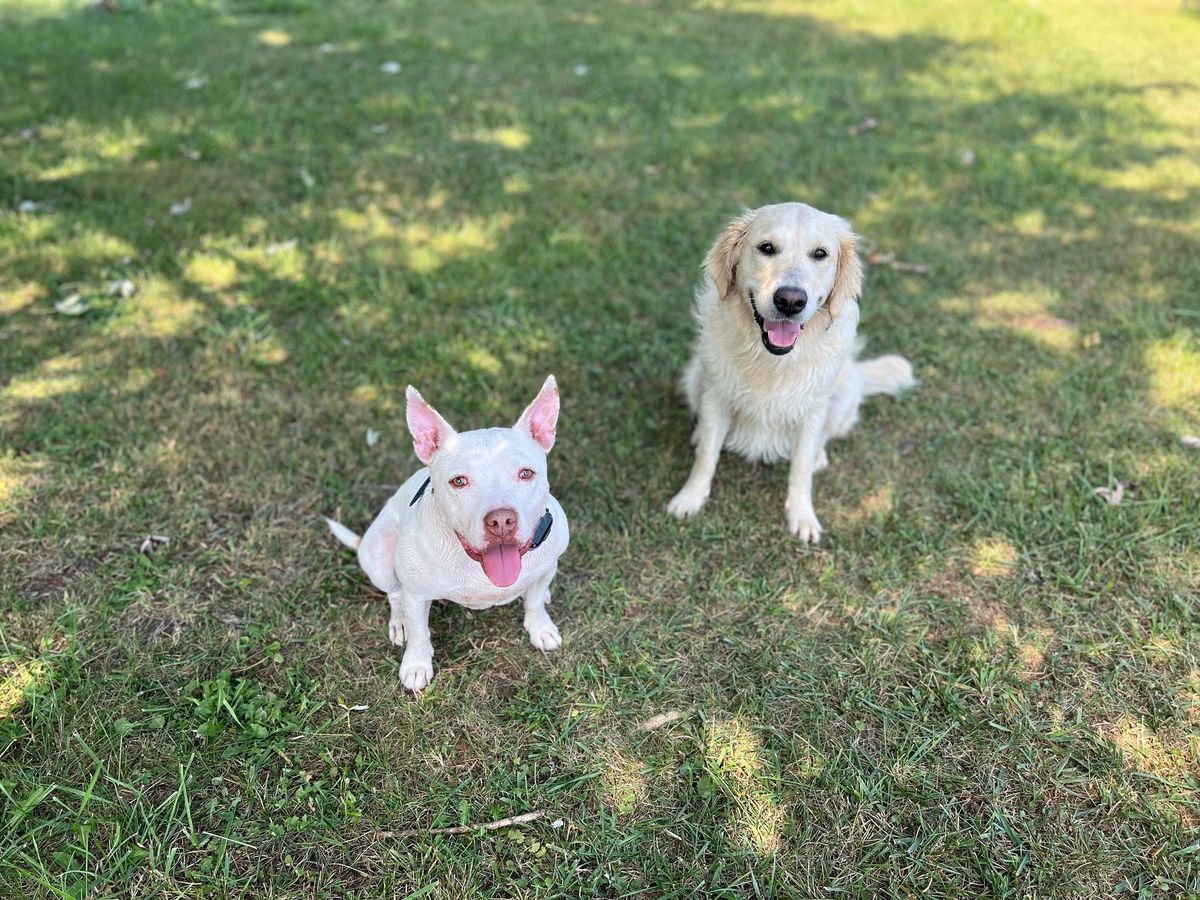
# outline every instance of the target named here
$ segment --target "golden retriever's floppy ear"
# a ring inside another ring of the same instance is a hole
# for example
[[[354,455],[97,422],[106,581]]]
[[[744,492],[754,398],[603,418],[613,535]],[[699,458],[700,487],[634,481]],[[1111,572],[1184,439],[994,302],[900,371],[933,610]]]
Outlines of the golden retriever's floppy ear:
[[[704,271],[712,280],[717,289],[719,298],[723,299],[732,294],[736,286],[737,264],[745,238],[756,214],[756,210],[750,210],[730,222],[708,252],[703,263]]]
[[[836,319],[848,301],[858,299],[861,295],[863,275],[862,265],[856,250],[858,237],[851,229],[850,224],[843,221],[844,231],[839,240],[837,266],[834,284],[829,296],[827,307],[831,319]]]

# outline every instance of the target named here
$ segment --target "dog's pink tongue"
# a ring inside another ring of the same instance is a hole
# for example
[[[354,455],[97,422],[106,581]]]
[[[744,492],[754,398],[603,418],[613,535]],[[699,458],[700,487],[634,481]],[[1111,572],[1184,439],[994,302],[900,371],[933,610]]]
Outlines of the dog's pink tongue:
[[[482,554],[482,565],[485,573],[492,583],[500,587],[507,587],[513,584],[519,576],[521,568],[521,556],[518,546],[511,544],[506,544],[486,548]]]
[[[802,328],[801,324],[791,320],[766,319],[764,325],[772,344],[779,347],[790,347],[794,345]]]

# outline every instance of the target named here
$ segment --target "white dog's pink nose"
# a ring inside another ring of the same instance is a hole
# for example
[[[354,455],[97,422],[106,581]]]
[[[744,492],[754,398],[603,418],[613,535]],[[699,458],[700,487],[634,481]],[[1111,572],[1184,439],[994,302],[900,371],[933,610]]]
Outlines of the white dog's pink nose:
[[[518,518],[516,511],[509,508],[500,508],[488,512],[484,518],[485,531],[489,537],[498,540],[502,540],[512,537],[517,530]]]

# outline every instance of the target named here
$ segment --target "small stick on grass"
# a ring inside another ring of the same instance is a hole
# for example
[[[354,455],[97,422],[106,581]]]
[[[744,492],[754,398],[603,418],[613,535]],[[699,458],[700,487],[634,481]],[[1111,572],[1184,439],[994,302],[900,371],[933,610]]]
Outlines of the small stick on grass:
[[[896,271],[918,274],[928,274],[929,266],[922,264],[906,262],[896,260],[894,253],[872,252],[867,257],[868,264],[885,265]]]
[[[496,820],[492,822],[426,830],[414,829],[399,832],[383,831],[376,831],[376,838],[406,838],[421,835],[452,834],[472,833],[480,830],[491,831],[522,824],[542,818],[546,813],[545,809]]]

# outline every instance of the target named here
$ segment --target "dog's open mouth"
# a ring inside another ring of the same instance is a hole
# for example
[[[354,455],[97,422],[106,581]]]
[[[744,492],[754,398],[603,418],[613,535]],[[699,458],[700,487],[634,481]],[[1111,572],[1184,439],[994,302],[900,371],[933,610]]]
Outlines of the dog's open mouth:
[[[750,300],[754,318],[760,329],[762,341],[766,349],[774,355],[784,355],[791,351],[804,327],[801,323],[788,319],[766,319],[758,311],[752,291]]]
[[[510,543],[489,546],[481,551],[474,549],[462,536],[455,532],[464,550],[473,560],[480,563],[487,578],[497,587],[509,587],[519,578],[522,565],[522,558],[531,548],[533,537],[522,545]]]

